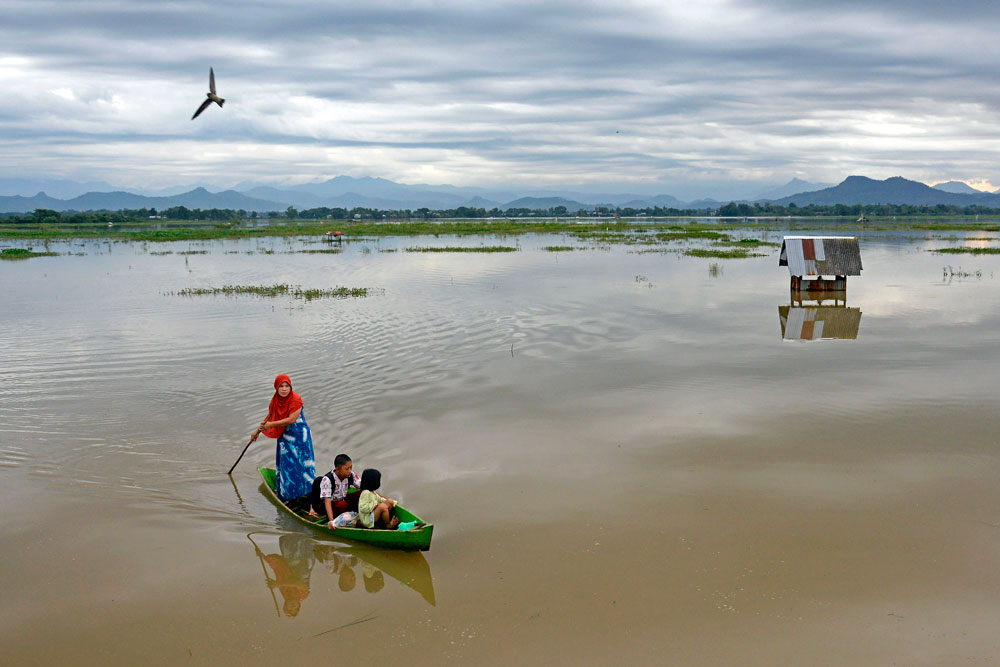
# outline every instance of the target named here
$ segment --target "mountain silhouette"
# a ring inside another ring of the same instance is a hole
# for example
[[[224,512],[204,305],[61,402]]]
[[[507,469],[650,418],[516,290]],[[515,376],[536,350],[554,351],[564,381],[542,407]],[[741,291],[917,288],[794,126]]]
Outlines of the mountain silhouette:
[[[1000,206],[1000,196],[985,193],[973,194],[954,193],[932,188],[925,184],[900,177],[894,177],[880,181],[862,176],[850,176],[836,186],[811,192],[804,192],[780,199],[772,202],[781,205],[796,204],[797,206],[846,204],[847,205],[904,204],[920,206],[948,205],[965,206],[969,205]]]

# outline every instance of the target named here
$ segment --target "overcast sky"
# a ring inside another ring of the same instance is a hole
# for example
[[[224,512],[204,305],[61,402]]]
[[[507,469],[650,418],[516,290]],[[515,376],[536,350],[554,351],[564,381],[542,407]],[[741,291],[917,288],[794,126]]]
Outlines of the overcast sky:
[[[854,173],[881,179],[897,175],[930,183],[951,179],[1000,184],[999,7],[994,3],[788,1],[608,2],[308,2],[91,0],[87,1],[0,0],[0,176],[61,177],[148,188],[194,183],[230,186],[244,180],[295,184],[339,175],[378,176],[405,183],[538,187],[566,185],[683,197],[748,195],[794,177],[833,184]],[[210,65],[225,103],[189,120],[208,90]]]

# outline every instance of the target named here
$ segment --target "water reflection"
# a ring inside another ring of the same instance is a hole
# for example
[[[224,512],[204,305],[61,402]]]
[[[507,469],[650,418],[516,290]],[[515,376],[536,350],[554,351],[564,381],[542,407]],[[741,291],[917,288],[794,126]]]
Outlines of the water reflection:
[[[310,576],[313,565],[311,540],[301,535],[292,534],[279,536],[278,547],[279,553],[265,554],[253,539],[252,533],[247,535],[254,546],[255,554],[264,566],[266,584],[272,595],[277,610],[277,601],[273,590],[277,588],[283,599],[282,610],[286,616],[293,617],[299,613],[302,603],[310,594]]]
[[[862,312],[860,308],[846,306],[846,298],[832,297],[828,299],[811,300],[793,299],[791,304],[777,307],[783,340],[814,340],[857,339]]]
[[[273,534],[254,532],[247,536],[264,571],[266,585],[272,596],[276,612],[291,617],[296,616],[310,593],[310,584],[315,564],[319,563],[328,574],[337,576],[339,589],[346,593],[355,590],[360,575],[365,593],[374,594],[383,590],[387,576],[416,591],[432,606],[436,604],[430,568],[422,553],[391,552],[363,546],[348,546],[315,540],[300,533],[280,534],[274,546]],[[274,590],[280,593],[282,600],[280,605]]]

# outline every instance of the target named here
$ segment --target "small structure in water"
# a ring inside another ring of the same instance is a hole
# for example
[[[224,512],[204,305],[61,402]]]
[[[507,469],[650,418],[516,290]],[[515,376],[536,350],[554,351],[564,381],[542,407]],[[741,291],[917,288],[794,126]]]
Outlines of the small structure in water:
[[[327,241],[334,242],[340,244],[342,241],[345,234],[343,231],[328,231],[325,236]]]
[[[791,293],[811,291],[846,291],[847,276],[861,274],[862,266],[858,239],[854,237],[787,236],[783,239],[778,266],[787,266],[791,275]]]

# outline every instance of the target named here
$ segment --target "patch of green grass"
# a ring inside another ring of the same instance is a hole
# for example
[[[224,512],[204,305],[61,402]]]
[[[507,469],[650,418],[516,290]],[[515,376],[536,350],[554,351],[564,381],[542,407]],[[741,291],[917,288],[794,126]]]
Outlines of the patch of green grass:
[[[731,238],[727,234],[712,230],[697,229],[679,230],[672,228],[674,230],[668,232],[655,234],[655,238],[660,241],[668,242],[676,240],[689,239],[704,239],[721,240]]]
[[[756,233],[765,230],[795,232],[801,230],[818,231],[827,229],[840,233],[856,230],[873,231],[894,231],[999,232],[1000,228],[995,217],[981,222],[962,215],[955,218],[903,218],[892,220],[880,217],[876,223],[858,224],[852,219],[829,217],[783,217],[749,224],[732,220],[690,221],[690,217],[679,218],[647,219],[630,221],[545,219],[481,219],[387,222],[359,221],[337,221],[337,228],[345,232],[345,240],[399,236],[439,236],[547,234],[567,234],[607,244],[636,244],[647,245],[689,238],[701,238],[720,241],[728,230],[752,230]],[[255,226],[231,225],[175,220],[150,223],[138,220],[109,228],[104,224],[67,223],[61,224],[7,224],[0,219],[0,239],[48,239],[71,238],[153,242],[296,237],[322,238],[330,228],[330,221],[280,220]]]
[[[203,255],[208,254],[208,250],[188,250],[186,251],[180,251],[176,254],[181,255]]]
[[[756,253],[751,253],[750,248],[740,247],[725,250],[721,249],[714,249],[692,248],[686,249],[683,254],[690,256],[704,258],[739,259],[753,257],[760,257],[764,255]]]
[[[781,243],[766,241],[758,239],[749,239],[745,238],[739,240],[737,243],[742,247],[780,247]]]
[[[30,249],[22,248],[8,248],[6,249],[0,250],[0,259],[5,260],[11,260],[26,259],[34,257],[57,256],[59,253],[51,252],[35,252]]]
[[[442,247],[407,247],[406,252],[439,253],[452,253],[456,252],[475,253],[488,253],[511,252],[519,251],[519,248],[507,246],[489,246],[467,247],[444,246]]]
[[[655,239],[651,237],[634,233],[624,230],[588,230],[572,232],[572,236],[582,241],[590,241],[605,244],[612,244],[627,245],[655,243]]]
[[[322,249],[308,249],[296,251],[292,251],[293,254],[339,254],[343,251],[338,248],[326,248]]]
[[[972,254],[976,255],[989,254],[1000,254],[1000,248],[993,247],[989,248],[957,247],[930,250],[932,252],[946,254]]]
[[[573,251],[583,249],[576,246],[557,246],[544,246],[544,250],[551,252],[558,252]]]
[[[763,241],[755,239],[741,239],[739,240],[723,240],[715,242],[712,245],[716,247],[737,248],[741,248],[748,249],[753,248],[780,247],[781,243]]]
[[[228,285],[221,287],[197,288],[185,288],[176,293],[182,296],[223,295],[227,296],[250,295],[268,297],[290,296],[294,298],[299,298],[309,301],[320,298],[355,298],[368,296],[374,291],[369,288],[358,288],[338,287],[330,289],[310,288],[303,289],[302,287],[285,284],[277,284],[268,286]]]

